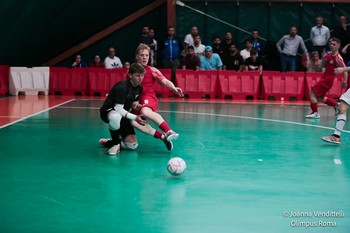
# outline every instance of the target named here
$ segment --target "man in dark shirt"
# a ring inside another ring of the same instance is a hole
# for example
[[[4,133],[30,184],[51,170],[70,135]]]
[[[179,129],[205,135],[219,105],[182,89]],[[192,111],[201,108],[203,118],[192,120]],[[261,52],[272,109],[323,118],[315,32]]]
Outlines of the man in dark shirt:
[[[144,126],[146,122],[142,116],[143,115],[135,115],[129,112],[135,102],[137,102],[142,91],[141,83],[145,73],[144,67],[140,64],[134,62],[130,67],[127,79],[119,82],[112,87],[103,105],[100,109],[100,116],[103,121],[109,125],[110,134],[112,139],[99,143],[109,148],[108,153],[110,155],[117,155],[120,151],[120,144],[121,142],[120,135],[123,139],[130,134],[136,135],[134,129],[129,120],[134,120]],[[133,145],[129,145],[132,147],[137,147],[137,142]]]
[[[182,69],[185,70],[199,70],[200,64],[200,60],[198,56],[194,54],[194,47],[191,45],[187,47],[187,53],[185,57],[183,58],[182,63]]]
[[[219,54],[219,55],[222,61],[224,58],[224,56],[228,53],[226,53],[224,48],[221,42],[221,38],[219,36],[215,36],[213,39],[213,43],[212,47],[213,49],[213,53],[215,53]]]
[[[230,44],[228,51],[229,52],[224,60],[224,70],[229,70],[242,71],[244,68],[244,62],[242,56],[239,54],[238,49],[234,43]]]
[[[245,60],[245,70],[248,71],[259,71],[260,75],[262,74],[263,68],[262,61],[260,57],[259,58],[258,53],[256,49],[252,49],[250,52],[250,57]]]

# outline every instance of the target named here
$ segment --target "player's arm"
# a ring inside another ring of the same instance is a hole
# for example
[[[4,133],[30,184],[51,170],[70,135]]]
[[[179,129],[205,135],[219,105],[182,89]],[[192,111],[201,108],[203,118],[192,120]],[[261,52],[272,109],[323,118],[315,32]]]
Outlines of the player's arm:
[[[142,119],[142,115],[136,115],[129,112],[124,109],[124,105],[122,104],[116,104],[114,108],[117,113],[121,115],[121,116],[130,120],[134,120],[135,121],[142,125],[143,125],[147,122],[146,121]]]
[[[343,77],[342,88],[347,88],[348,72],[343,72]],[[346,66],[342,58],[340,57],[339,56],[336,60],[336,63],[337,67],[346,67]]]
[[[156,79],[156,81],[168,88],[169,90],[178,95],[181,97],[183,96],[183,93],[181,88],[177,87],[175,87],[175,85],[165,77],[164,76],[159,70],[153,67],[151,67],[152,72],[152,76]]]

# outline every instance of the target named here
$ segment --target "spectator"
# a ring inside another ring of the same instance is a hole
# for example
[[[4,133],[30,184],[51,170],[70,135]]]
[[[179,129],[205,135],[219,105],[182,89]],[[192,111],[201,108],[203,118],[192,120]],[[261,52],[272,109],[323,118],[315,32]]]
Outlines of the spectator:
[[[203,70],[221,70],[223,65],[219,55],[215,53],[213,53],[213,50],[211,46],[206,46],[205,49],[205,55],[200,57],[200,69]]]
[[[252,44],[252,48],[253,48],[258,52],[258,56],[260,56],[262,58],[265,54],[265,42],[261,39],[260,39],[259,35],[259,31],[256,29],[255,28],[252,32],[251,40]]]
[[[294,26],[290,28],[290,33],[289,35],[285,35],[277,42],[276,46],[280,54],[281,68],[281,72],[292,71],[296,71],[296,56],[299,46],[301,47],[305,54],[308,63],[309,59],[309,55],[304,43],[303,39],[301,36],[297,35],[297,28]],[[282,48],[282,44],[283,46],[283,51]]]
[[[141,30],[141,34],[138,38],[138,44],[144,44],[148,45],[151,49],[152,50],[154,50],[154,45],[153,38],[149,35],[149,31],[150,31],[148,26],[143,26]]]
[[[125,68],[129,69],[130,67],[130,62],[126,61],[127,62],[124,62],[123,68]]]
[[[224,49],[221,43],[221,38],[219,36],[215,36],[213,39],[213,43],[212,47],[213,49],[213,53],[215,53],[219,54],[219,55],[222,61],[224,59],[224,55],[227,53],[224,53]]]
[[[260,75],[261,75],[263,70],[263,66],[261,57],[258,56],[258,54],[257,50],[253,49],[251,49],[250,53],[250,57],[245,60],[245,70],[248,71],[259,71]]]
[[[171,68],[172,70],[172,80],[174,83],[175,79],[175,71],[180,65],[179,57],[180,55],[180,47],[178,38],[175,35],[175,28],[171,26],[169,26],[167,32],[167,38],[163,43],[163,67],[166,68]]]
[[[153,40],[154,48],[155,49],[151,50],[150,59],[150,65],[153,66],[157,66],[157,52],[158,46],[157,42],[154,38],[155,33],[154,29],[150,29],[149,31],[149,35]]]
[[[334,28],[334,30],[332,34],[332,37],[334,37],[338,38],[341,42],[341,50],[346,44],[350,43],[350,25],[347,25],[347,20],[346,16],[340,16],[339,19],[339,24],[338,26]]]
[[[320,60],[319,52],[317,51],[313,51],[312,54],[312,58],[308,61],[306,65],[307,71],[308,72],[324,72],[324,68],[322,62],[321,58]]]
[[[328,42],[328,41],[330,37],[330,33],[329,28],[323,25],[323,19],[321,16],[317,16],[316,19],[316,26],[312,27],[310,33],[310,39],[312,43],[313,47],[313,51],[317,51],[319,54],[319,56],[322,56],[322,54],[326,49]]]
[[[100,57],[97,53],[94,57],[94,60],[90,62],[89,67],[105,68],[104,62],[100,60],[102,59]]]
[[[245,42],[245,49],[244,49],[240,51],[240,55],[241,55],[244,61],[248,58],[250,57],[250,52],[252,48],[252,43],[250,39],[246,39]]]
[[[104,59],[105,68],[111,69],[118,68],[122,68],[123,66],[121,60],[117,57],[115,55],[115,49],[112,47],[111,46],[108,50],[108,56]]]
[[[87,67],[87,63],[81,59],[81,55],[79,54],[77,54],[74,59],[74,61],[67,67],[72,68],[82,68]]]
[[[194,54],[194,47],[191,45],[187,47],[187,55],[183,58],[182,63],[182,69],[185,70],[199,70],[200,64],[200,60],[198,56]]]
[[[223,43],[222,44],[224,51],[225,54],[228,54],[229,46],[233,43],[235,42],[232,39],[232,34],[231,32],[227,32],[225,36],[225,39]]]
[[[244,71],[244,62],[242,56],[238,53],[238,49],[234,43],[232,43],[229,47],[228,51],[230,52],[225,56],[223,69],[226,70]]]
[[[183,46],[184,47],[183,54],[181,55],[185,56],[186,55],[187,47],[191,45],[194,46],[194,38],[197,34],[198,36],[198,28],[195,26],[194,25],[191,29],[191,32],[185,36]]]
[[[197,36],[194,36],[194,51],[197,56],[199,56],[199,57],[204,55],[205,49],[205,45],[202,45],[201,43],[201,39],[199,35],[195,35]]]

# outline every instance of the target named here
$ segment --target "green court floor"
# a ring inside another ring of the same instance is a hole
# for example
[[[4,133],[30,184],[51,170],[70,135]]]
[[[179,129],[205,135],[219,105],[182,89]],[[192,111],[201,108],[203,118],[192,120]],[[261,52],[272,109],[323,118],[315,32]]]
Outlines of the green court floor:
[[[139,147],[136,151],[122,151],[119,156],[109,157],[98,143],[99,138],[108,136],[107,125],[100,120],[98,110],[103,100],[80,100],[73,101],[0,129],[0,233],[74,232],[157,233],[271,233],[308,232],[350,233],[350,131],[344,132],[340,147],[323,143],[319,137],[333,133],[334,112],[331,108],[320,105],[321,120],[305,120],[304,115],[310,111],[307,105],[238,103],[198,103],[184,102],[174,103],[160,102],[160,112],[180,136],[174,143],[174,151],[168,152],[162,142],[149,136],[138,133]],[[187,163],[187,169],[181,177],[173,177],[167,173],[166,163],[173,156],[181,156]],[[349,130],[349,123],[345,129]]]

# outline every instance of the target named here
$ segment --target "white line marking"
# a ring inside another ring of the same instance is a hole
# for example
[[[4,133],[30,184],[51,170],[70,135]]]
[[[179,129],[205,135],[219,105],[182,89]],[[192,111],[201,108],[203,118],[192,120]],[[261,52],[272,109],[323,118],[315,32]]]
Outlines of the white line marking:
[[[58,107],[62,105],[66,104],[75,100],[76,99],[73,99],[69,100],[60,104],[56,105],[51,107],[38,112],[24,117],[22,118],[7,124],[0,126],[0,130],[1,129],[14,124],[29,118],[42,113]]]
[[[334,163],[338,165],[342,164],[341,160],[339,159],[334,159]]]
[[[263,118],[251,117],[245,116],[227,115],[221,114],[207,113],[193,112],[177,111],[173,111],[159,110],[156,112],[171,113],[185,114],[194,115],[215,116],[220,117],[234,118],[245,119],[261,121],[273,122],[280,123],[297,125],[325,129],[334,130],[334,128],[333,127],[329,127],[304,123],[295,122],[289,121],[279,120]],[[63,106],[65,107],[59,107],[62,108],[81,109],[100,109],[97,107],[67,107]],[[350,133],[350,131],[346,130],[341,131],[344,133]]]
[[[279,123],[292,124],[296,125],[312,127],[316,128],[329,129],[334,130],[334,128],[330,127],[322,126],[318,125],[314,125],[303,123],[288,121],[279,120],[263,118],[250,117],[244,116],[226,115],[222,114],[206,113],[191,112],[177,111],[168,111],[158,110],[158,112],[171,113],[177,113],[195,115],[215,116],[222,117],[233,118],[246,119],[262,121],[275,122]],[[341,131],[345,133],[350,133],[350,131],[346,130]]]

